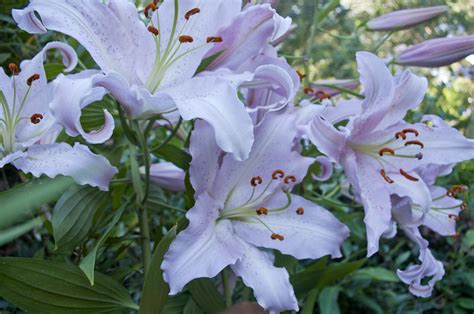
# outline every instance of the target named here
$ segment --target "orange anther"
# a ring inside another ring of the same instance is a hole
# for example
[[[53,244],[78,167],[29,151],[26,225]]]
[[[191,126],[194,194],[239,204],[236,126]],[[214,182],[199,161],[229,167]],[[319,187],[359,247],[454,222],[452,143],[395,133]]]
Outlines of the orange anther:
[[[297,179],[296,178],[295,176],[291,175],[290,176],[286,176],[284,179],[284,183],[287,184],[291,183],[289,182],[295,183]]]
[[[385,179],[384,180],[390,184],[393,184],[394,182],[386,173],[384,169],[381,169],[380,172],[381,176]]]
[[[268,213],[268,209],[264,207],[261,207],[256,210],[257,215],[267,215]]]
[[[304,213],[304,208],[300,207],[301,208],[297,208],[296,213],[299,215],[303,215]]]
[[[183,35],[179,36],[179,39],[180,43],[192,43],[194,40],[192,36],[186,35]]]
[[[271,235],[271,239],[273,240],[277,240],[282,241],[284,240],[284,237],[283,236],[279,234],[274,233]]]
[[[151,11],[153,12],[157,10],[157,3],[153,2],[151,3],[149,3],[144,9],[144,13],[146,18],[149,19],[150,17],[150,16],[149,12]]]
[[[419,134],[419,133],[416,129],[408,128],[401,131],[406,134],[408,133],[412,133],[416,135],[414,136],[418,136]]]
[[[14,63],[10,63],[8,66],[8,67],[10,71],[13,75],[17,75],[19,73],[19,69],[17,65]]]
[[[382,156],[387,153],[393,155],[395,154],[395,151],[393,149],[389,148],[383,148],[379,150],[379,155]]]
[[[395,138],[397,139],[401,138],[400,137],[404,140],[407,138],[405,133],[401,131],[399,133],[398,131],[395,135]]]
[[[314,94],[314,90],[310,87],[305,87],[304,89],[304,93],[307,94]]]
[[[34,74],[28,78],[27,81],[27,85],[30,86],[31,86],[33,82],[40,79],[40,75],[38,74]]]
[[[160,34],[159,30],[155,27],[150,25],[148,28],[148,31],[154,35],[157,36]]]
[[[417,145],[421,147],[422,148],[424,148],[424,144],[420,141],[416,140],[411,140],[413,141],[407,141],[405,144],[405,146],[412,145]]]
[[[194,8],[192,9],[187,12],[186,11],[185,18],[186,20],[190,20],[188,19],[193,15],[200,13],[200,9],[198,8]]]
[[[41,122],[44,117],[42,114],[36,113],[37,114],[33,114],[30,118],[31,123],[33,124],[37,124]]]
[[[400,174],[404,176],[406,178],[411,181],[415,181],[413,182],[419,181],[419,179],[411,175],[402,169],[400,169]]]
[[[274,180],[283,178],[285,175],[284,171],[279,169],[272,172],[272,179],[274,179]]]
[[[210,36],[212,37],[207,37],[207,43],[219,43],[223,42],[223,38],[220,36]]]
[[[327,93],[323,91],[318,91],[316,92],[315,93],[315,97],[316,95],[319,99],[321,101],[325,99],[330,99],[331,97],[332,96]]]
[[[253,187],[255,187],[260,184],[264,182],[263,181],[262,177],[258,176],[254,176],[256,177],[252,177],[250,183]]]

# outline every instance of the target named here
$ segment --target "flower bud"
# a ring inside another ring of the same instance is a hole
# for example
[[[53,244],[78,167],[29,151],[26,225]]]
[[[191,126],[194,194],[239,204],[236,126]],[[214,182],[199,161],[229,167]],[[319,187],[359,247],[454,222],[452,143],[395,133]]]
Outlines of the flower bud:
[[[349,79],[347,80],[319,80],[312,83],[311,86],[315,92],[322,92],[331,96],[331,97],[337,95],[342,92],[336,88],[338,87],[349,90],[354,90],[360,86],[360,81],[353,79]]]
[[[431,67],[439,67],[449,65],[462,59],[474,53],[474,35],[465,36],[446,38],[441,38],[429,40],[409,48],[400,53],[395,63],[406,66]]]
[[[150,180],[157,185],[162,188],[170,191],[177,192],[185,192],[185,172],[173,164],[169,162],[159,162],[161,163],[152,164],[150,168]],[[141,166],[140,172],[143,176],[145,173],[145,168]]]
[[[374,31],[392,31],[409,28],[411,27],[430,20],[444,13],[448,10],[448,6],[435,6],[433,7],[420,8],[412,9],[408,9],[395,11],[378,17],[371,20],[367,23],[367,29]]]

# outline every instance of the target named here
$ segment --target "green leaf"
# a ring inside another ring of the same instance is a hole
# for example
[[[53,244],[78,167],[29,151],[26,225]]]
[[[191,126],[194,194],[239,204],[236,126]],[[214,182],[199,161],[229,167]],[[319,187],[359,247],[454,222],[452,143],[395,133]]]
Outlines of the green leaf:
[[[464,245],[468,248],[470,248],[474,246],[474,230],[470,230],[466,232],[465,236],[464,236],[462,241]]]
[[[191,156],[180,148],[170,144],[168,144],[153,152],[158,155],[158,156],[174,164],[178,167],[184,170],[188,170],[191,160]]]
[[[340,290],[340,287],[336,286],[330,286],[332,287],[327,287],[322,290],[319,296],[318,303],[320,311],[321,314],[338,314],[340,313],[340,309],[338,303],[338,298]]]
[[[52,80],[55,78],[65,70],[65,66],[63,64],[59,63],[52,63],[50,64],[45,64],[44,68],[45,70],[47,81]]]
[[[202,311],[198,305],[194,300],[195,299],[190,298],[186,304],[183,311],[183,314],[203,314],[206,313]]]
[[[27,218],[31,218],[34,213],[44,204],[55,201],[59,198],[62,193],[75,184],[71,177],[58,177],[54,179],[45,178],[43,179],[34,180],[28,183],[18,185],[11,189],[0,193],[0,204],[3,204],[0,208],[0,229],[2,229]]]
[[[64,263],[26,258],[13,258],[5,257],[0,259],[0,296],[28,312],[35,313],[48,313],[53,314],[58,313],[119,313],[130,312],[126,309],[138,309],[137,305],[133,303],[126,289],[109,277],[96,272],[96,285],[92,288],[78,267]]]
[[[105,231],[101,237],[95,244],[93,248],[89,253],[89,254],[82,259],[79,266],[89,280],[91,285],[94,285],[95,281],[94,280],[94,275],[95,263],[97,258],[97,254],[99,249],[109,236],[112,230],[118,222],[129,202],[127,202],[119,208],[115,213],[112,219],[106,227]]]
[[[470,310],[474,310],[474,301],[473,299],[465,298],[459,298],[456,303],[461,307]]]
[[[224,300],[221,294],[219,293],[212,280],[208,278],[202,278],[191,281],[188,285],[189,289],[193,298],[203,311],[207,313],[218,313],[222,311],[226,308]]]
[[[140,314],[155,313],[161,313],[165,306],[168,300],[169,288],[168,284],[164,281],[161,266],[164,256],[174,238],[176,237],[177,227],[175,226],[163,238],[158,245],[154,253],[145,281],[140,304]]]
[[[202,72],[206,70],[208,66],[220,56],[225,50],[223,50],[211,56],[204,59],[201,63],[196,71],[196,74]]]
[[[93,224],[93,218],[100,204],[104,199],[106,193],[102,192],[90,187],[73,187],[63,194],[56,204],[53,211],[52,221],[55,244],[57,249],[72,249],[85,240]]]
[[[386,269],[382,267],[369,267],[367,268],[361,269],[355,272],[354,275],[357,278],[363,278],[381,281],[394,282],[398,282],[400,281],[395,272]]]
[[[14,227],[10,228],[9,229],[0,231],[0,246],[4,245],[17,238],[32,230],[33,228],[41,226],[43,223],[41,218],[34,218],[34,219]]]

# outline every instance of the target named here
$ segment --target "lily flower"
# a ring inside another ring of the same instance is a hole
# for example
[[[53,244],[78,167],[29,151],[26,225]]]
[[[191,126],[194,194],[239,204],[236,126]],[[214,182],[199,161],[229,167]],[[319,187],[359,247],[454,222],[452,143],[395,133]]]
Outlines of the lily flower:
[[[302,156],[293,149],[297,133],[294,115],[285,110],[267,114],[255,131],[256,138],[249,159],[237,162],[230,154],[223,154],[213,140],[213,130],[205,121],[197,121],[191,139],[190,152],[193,157],[190,169],[190,180],[196,192],[196,205],[186,214],[190,225],[176,237],[165,256],[162,266],[165,281],[169,283],[171,295],[180,292],[187,283],[198,277],[214,277],[228,265],[236,275],[241,277],[246,285],[252,288],[259,304],[269,311],[298,310],[298,305],[286,269],[273,267],[273,253],[258,248],[275,249],[300,259],[316,259],[326,255],[341,257],[340,245],[348,235],[349,230],[325,209],[301,197],[290,192],[293,186],[301,182],[313,160]]]
[[[157,185],[162,188],[175,192],[185,192],[185,172],[181,169],[170,162],[162,162],[164,161],[150,165],[150,180]],[[143,176],[145,173],[145,168],[141,166],[140,172]]]
[[[92,153],[88,147],[77,143],[72,147],[65,143],[54,143],[61,129],[50,109],[50,105],[59,94],[55,81],[48,84],[43,64],[46,52],[52,49],[57,49],[62,53],[66,71],[71,71],[77,65],[77,57],[74,51],[70,46],[57,42],[47,43],[42,51],[31,60],[23,61],[19,67],[14,64],[10,64],[11,78],[6,75],[3,69],[0,69],[0,101],[1,105],[0,118],[0,168],[10,163],[18,169],[37,177],[44,174],[52,178],[58,175],[71,176],[77,183],[96,186],[103,190],[107,190],[110,181],[117,171],[104,157]],[[105,94],[101,88],[88,89],[88,97],[94,94]],[[71,102],[77,101],[68,97]]]
[[[437,6],[420,8],[399,10],[395,11],[389,13],[378,17],[371,20],[367,23],[367,29],[374,31],[394,31],[409,28],[433,19],[444,13],[448,11],[449,7],[443,5],[441,6]]]
[[[22,29],[32,33],[45,33],[48,29],[64,33],[76,39],[86,48],[105,75],[101,75],[93,77],[93,84],[107,89],[123,106],[129,115],[136,118],[146,118],[176,111],[186,120],[198,118],[206,120],[215,128],[216,141],[224,151],[233,153],[239,160],[247,158],[253,141],[252,122],[237,94],[235,87],[225,79],[215,76],[195,77],[196,71],[209,50],[217,43],[226,39],[215,35],[218,30],[229,23],[241,10],[241,0],[206,0],[200,1],[166,0],[157,7],[154,1],[146,7],[145,14],[151,20],[147,27],[141,20],[135,6],[129,1],[112,0],[105,4],[99,0],[76,1],[72,0],[34,0],[26,8],[12,11],[14,19]],[[68,120],[78,120],[75,115]]]
[[[336,107],[326,107],[326,113],[318,114],[306,129],[308,137],[317,148],[334,161],[343,165],[347,177],[364,206],[368,245],[368,257],[378,251],[379,238],[390,227],[391,219],[390,186],[398,181],[409,183],[419,181],[413,170],[425,164],[445,165],[474,158],[474,140],[465,138],[459,131],[446,125],[439,124],[431,126],[422,123],[410,124],[403,121],[406,112],[419,104],[423,99],[427,85],[426,79],[412,74],[407,70],[393,77],[382,60],[369,52],[358,52],[357,59],[361,83],[364,88],[365,99],[342,102]],[[347,125],[338,129],[332,124],[343,117],[349,120]]]

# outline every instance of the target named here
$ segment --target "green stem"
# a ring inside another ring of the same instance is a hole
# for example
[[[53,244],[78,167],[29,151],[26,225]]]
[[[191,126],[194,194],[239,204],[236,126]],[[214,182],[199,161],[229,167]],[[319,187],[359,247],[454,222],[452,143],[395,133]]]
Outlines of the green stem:
[[[144,271],[144,275],[146,276],[149,266],[151,262],[151,240],[149,226],[148,214],[147,210],[145,206],[139,209],[139,219],[141,238],[142,255]]]
[[[381,46],[390,38],[393,33],[393,31],[391,31],[384,35],[384,37],[379,42],[372,50],[372,52],[376,53]]]
[[[171,134],[167,137],[165,141],[156,146],[152,148],[151,147],[151,151],[155,151],[158,150],[167,144],[171,141],[178,131],[182,123],[182,119],[181,117],[173,130],[172,130]]]
[[[229,272],[227,268],[225,268],[222,272],[222,281],[224,290],[225,302],[227,308],[233,307],[232,306],[232,294],[233,292],[230,286],[229,277]]]

